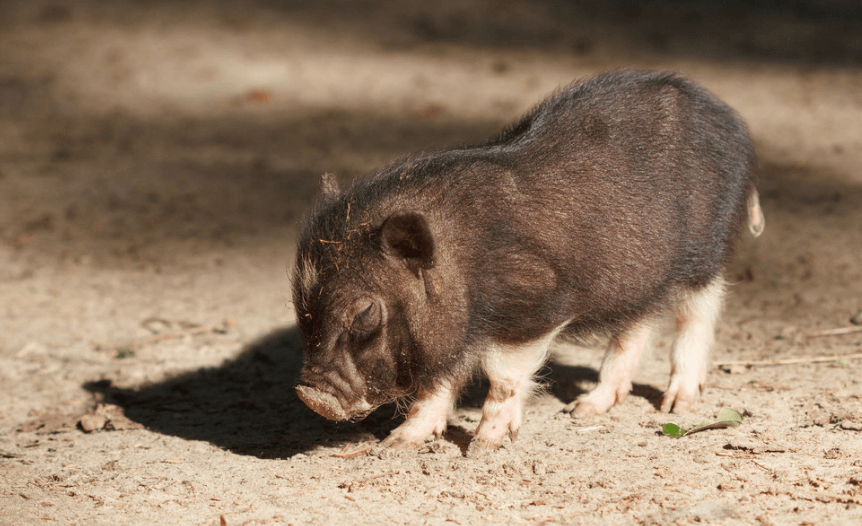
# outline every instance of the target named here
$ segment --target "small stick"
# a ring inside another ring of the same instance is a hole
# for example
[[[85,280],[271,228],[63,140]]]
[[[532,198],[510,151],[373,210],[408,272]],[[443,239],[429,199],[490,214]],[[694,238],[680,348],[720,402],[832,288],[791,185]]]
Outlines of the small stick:
[[[824,492],[803,492],[802,495],[804,495],[820,499],[827,499],[841,501],[850,502],[858,504],[862,504],[862,498],[854,496],[848,495],[844,495],[832,493]]]
[[[716,367],[725,366],[732,366],[736,365],[747,366],[771,366],[799,364],[818,363],[824,363],[833,362],[841,360],[858,359],[862,358],[862,353],[856,353],[858,354],[840,355],[821,357],[815,357],[795,358],[779,360],[747,361],[728,361],[716,362]]]
[[[808,337],[816,337],[829,336],[849,334],[858,332],[862,332],[862,326],[852,326],[846,327],[819,331],[807,334]]]
[[[398,473],[394,469],[389,471],[368,477],[361,480],[355,480],[345,485],[349,487],[355,485],[361,486],[371,481],[391,475]]]
[[[367,453],[375,446],[371,444],[364,446],[360,445],[355,447],[351,449],[351,445],[347,444],[341,451],[337,453],[332,454],[333,457],[344,459],[352,459]]]
[[[578,428],[575,429],[575,432],[582,434],[590,432],[599,430],[605,427],[604,425],[599,425],[595,426]]]
[[[772,470],[755,461],[752,461],[752,463],[761,469],[769,473],[772,473]]]

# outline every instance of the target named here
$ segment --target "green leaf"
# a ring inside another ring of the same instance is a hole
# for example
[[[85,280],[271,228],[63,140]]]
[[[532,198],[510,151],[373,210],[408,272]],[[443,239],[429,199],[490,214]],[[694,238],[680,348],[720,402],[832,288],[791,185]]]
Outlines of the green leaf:
[[[684,435],[685,433],[678,425],[671,423],[662,425],[662,430],[663,434],[678,438]]]
[[[694,426],[687,427],[681,427],[676,424],[671,423],[662,425],[662,433],[677,438],[691,434],[711,429],[716,429],[730,427],[738,427],[741,423],[743,419],[742,415],[737,411],[731,408],[723,408],[718,415],[716,421],[712,422],[703,421]]]
[[[119,349],[115,356],[116,359],[120,360],[133,357],[135,356],[135,351],[130,349]]]

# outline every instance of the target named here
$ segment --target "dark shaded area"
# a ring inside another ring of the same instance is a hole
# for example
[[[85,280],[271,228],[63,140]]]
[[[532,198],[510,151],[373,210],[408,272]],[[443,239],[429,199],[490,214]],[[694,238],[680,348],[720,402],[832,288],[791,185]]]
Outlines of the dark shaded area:
[[[371,40],[396,49],[413,45],[415,40],[428,43],[444,43],[477,48],[495,48],[565,50],[585,59],[600,50],[631,59],[647,52],[712,60],[740,59],[778,62],[862,64],[862,44],[857,36],[862,33],[862,5],[851,0],[805,0],[752,2],[744,0],[705,1],[699,0],[663,0],[648,2],[629,0],[592,1],[588,0],[534,0],[526,2],[508,2],[502,10],[498,2],[475,2],[479,5],[470,9],[413,4],[394,10],[378,6],[344,12],[344,23],[364,32]],[[284,13],[311,13],[328,8],[327,4],[314,3],[314,7],[300,3],[280,5]],[[411,35],[409,40],[398,36],[403,33]]]
[[[294,230],[302,214],[314,200],[321,173],[332,170],[346,185],[361,169],[341,159],[381,155],[394,158],[408,153],[481,141],[501,130],[502,123],[485,122],[461,123],[450,119],[404,118],[367,112],[329,111],[325,110],[266,116],[237,114],[229,117],[142,119],[120,112],[85,120],[63,117],[31,129],[22,127],[28,146],[41,149],[43,157],[30,164],[46,184],[68,190],[0,226],[0,239],[9,244],[72,259],[79,253],[91,254],[99,265],[134,264],[172,265],[171,254],[161,249],[166,243],[192,241],[213,249],[233,246],[247,239],[276,238],[281,244],[290,241],[281,236],[285,229]],[[13,151],[0,156],[0,174],[4,162],[23,163],[33,154]],[[88,163],[100,163],[104,171],[82,175],[75,172]],[[152,151],[176,153],[167,158],[148,155]]]
[[[672,55],[713,59],[751,59],[782,62],[862,64],[862,5],[853,0],[770,0],[755,2],[748,0],[661,0],[643,3],[633,0],[543,0],[498,2],[490,0],[478,0],[467,3],[387,2],[359,2],[295,0],[291,1],[258,0],[240,3],[224,0],[177,3],[151,0],[138,2],[107,2],[96,12],[84,12],[70,5],[48,4],[31,14],[7,17],[6,24],[24,21],[20,17],[34,17],[37,24],[54,25],[88,16],[101,23],[129,25],[157,10],[170,14],[174,23],[192,26],[205,22],[214,23],[225,32],[253,31],[257,24],[275,25],[288,21],[300,21],[305,25],[330,31],[335,35],[345,32],[361,35],[364,41],[392,50],[408,50],[424,44],[449,44],[473,48],[508,48],[524,50],[565,49],[586,59],[598,49],[627,55],[650,51]]]
[[[840,179],[823,168],[814,168],[806,166],[769,163],[760,167],[758,188],[768,223],[770,213],[789,214],[797,222],[828,216],[832,216],[836,218],[857,216],[862,220],[862,186],[851,184],[847,181]]]
[[[309,452],[317,446],[355,442],[361,437],[382,439],[394,425],[395,406],[388,406],[380,409],[360,423],[335,423],[316,415],[299,400],[293,388],[302,364],[302,338],[296,326],[270,334],[251,344],[236,358],[217,367],[199,369],[155,384],[129,389],[114,387],[109,380],[89,383],[83,387],[97,395],[97,399],[123,407],[126,417],[156,432],[188,439],[206,441],[235,453],[265,458],[286,458],[301,452]]]
[[[589,367],[577,366],[571,366],[550,362],[545,369],[545,373],[540,381],[550,393],[562,402],[567,404],[590,390],[581,388],[584,382],[596,383],[599,379],[598,371]],[[660,410],[663,392],[650,385],[634,383],[630,396],[646,399],[656,410]],[[597,349],[595,353],[602,353],[605,348]]]
[[[641,46],[656,52],[708,59],[734,59],[821,64],[862,64],[862,45],[858,37],[862,29],[862,4],[848,0],[770,0],[759,2],[740,0],[706,1],[688,0],[664,0],[648,2],[629,0],[612,0],[607,2],[561,2],[578,10],[580,15],[601,25],[606,24],[620,31],[614,37],[626,39],[628,45],[636,48]]]
[[[578,366],[569,366],[556,363],[552,361],[539,371],[539,384],[560,401],[567,404],[586,392],[581,386],[581,382],[598,382],[599,375],[597,370],[588,367]],[[596,349],[597,356],[602,350]]]

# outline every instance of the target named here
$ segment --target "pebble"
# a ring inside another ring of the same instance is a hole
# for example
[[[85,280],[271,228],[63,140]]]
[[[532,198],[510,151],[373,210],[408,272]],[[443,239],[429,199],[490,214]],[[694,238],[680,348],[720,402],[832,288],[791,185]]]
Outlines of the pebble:
[[[106,425],[108,421],[106,417],[99,415],[86,415],[81,418],[79,423],[83,431],[87,433],[103,429]]]

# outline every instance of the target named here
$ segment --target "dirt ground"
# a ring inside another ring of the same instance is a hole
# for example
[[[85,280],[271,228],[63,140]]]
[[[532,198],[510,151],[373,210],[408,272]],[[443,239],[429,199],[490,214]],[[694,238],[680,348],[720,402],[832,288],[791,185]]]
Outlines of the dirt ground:
[[[853,0],[766,2],[760,11],[736,2],[585,3],[543,0],[250,2],[80,1],[3,0],[0,20],[0,524],[245,524],[860,524],[862,518],[862,332],[819,335],[815,332],[846,327],[862,308],[862,11]],[[669,325],[640,366],[632,396],[604,416],[574,421],[559,409],[595,384],[603,350],[560,343],[544,374],[547,390],[529,403],[519,440],[482,459],[464,455],[480,415],[482,384],[465,396],[445,437],[416,452],[398,452],[372,447],[401,421],[394,407],[384,407],[359,424],[333,424],[300,404],[292,388],[301,364],[302,341],[294,325],[288,281],[298,219],[311,202],[320,173],[334,171],[344,182],[401,154],[485,140],[560,85],[592,73],[626,65],[680,71],[716,92],[746,117],[759,148],[760,192],[768,227],[757,241],[746,236],[728,273],[731,286],[704,395],[689,414],[665,415],[655,409],[668,379]],[[675,439],[659,434],[662,423],[694,424],[712,418],[726,405],[745,413],[743,425]],[[724,362],[792,360],[790,365],[719,365]]]

